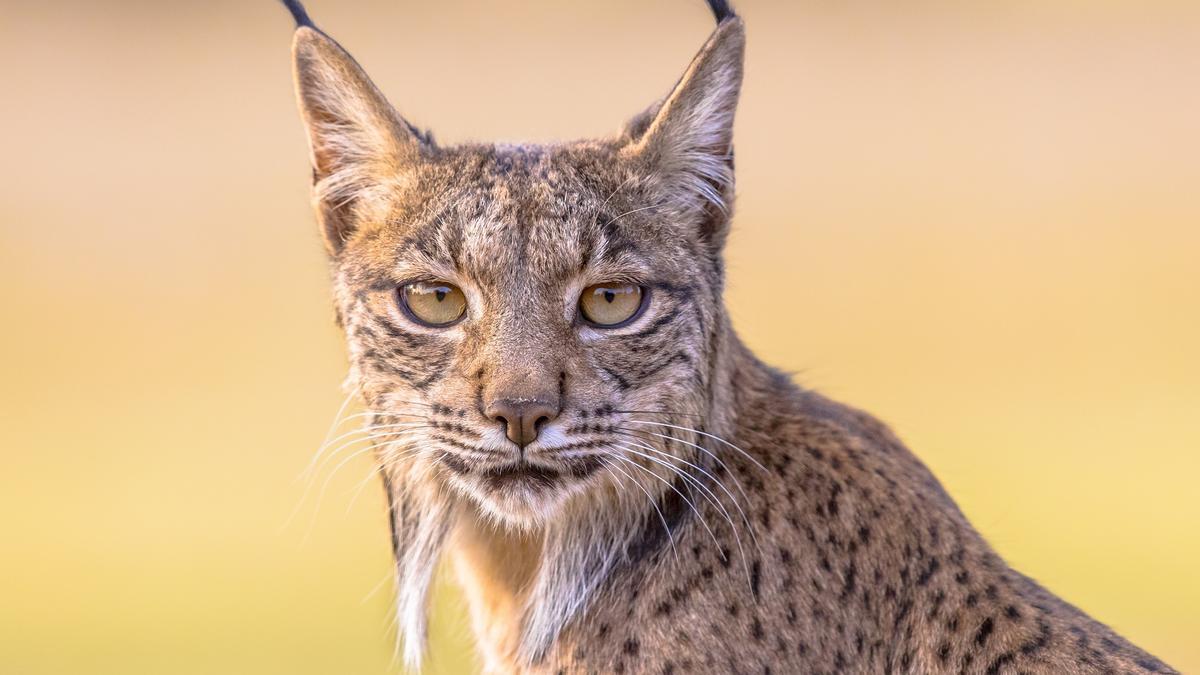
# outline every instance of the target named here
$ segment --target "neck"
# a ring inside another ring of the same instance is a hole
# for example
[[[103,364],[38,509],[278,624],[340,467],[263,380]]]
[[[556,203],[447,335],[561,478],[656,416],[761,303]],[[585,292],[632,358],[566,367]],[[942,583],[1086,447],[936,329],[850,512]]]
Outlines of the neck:
[[[522,620],[540,568],[544,541],[540,533],[516,532],[499,530],[494,523],[483,521],[477,513],[467,513],[460,518],[450,547],[455,572],[468,600],[473,628],[489,673],[514,672],[520,650]],[[504,668],[501,664],[511,664],[512,668]]]

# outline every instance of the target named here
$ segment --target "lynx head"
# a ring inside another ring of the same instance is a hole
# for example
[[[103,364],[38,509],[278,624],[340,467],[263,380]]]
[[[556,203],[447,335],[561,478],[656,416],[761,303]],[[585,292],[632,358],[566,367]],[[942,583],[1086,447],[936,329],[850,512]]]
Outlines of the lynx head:
[[[350,55],[291,4],[299,19],[293,49],[298,98],[310,141],[316,214],[332,264],[338,317],[348,339],[353,379],[373,416],[371,430],[391,481],[422,480],[449,499],[456,499],[509,526],[532,529],[553,522],[572,501],[638,499],[661,494],[671,467],[697,460],[705,422],[712,414],[715,355],[725,328],[721,261],[733,193],[731,130],[742,76],[743,23],[717,2],[718,26],[669,95],[610,138],[549,145],[438,145],[393,108]]]

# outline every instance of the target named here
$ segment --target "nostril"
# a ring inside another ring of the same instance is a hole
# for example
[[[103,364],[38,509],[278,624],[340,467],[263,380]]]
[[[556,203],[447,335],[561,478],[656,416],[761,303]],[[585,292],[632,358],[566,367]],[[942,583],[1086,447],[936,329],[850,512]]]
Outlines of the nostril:
[[[534,423],[534,427],[535,431],[540,431],[544,425],[550,422],[550,418],[544,415],[537,418]]]

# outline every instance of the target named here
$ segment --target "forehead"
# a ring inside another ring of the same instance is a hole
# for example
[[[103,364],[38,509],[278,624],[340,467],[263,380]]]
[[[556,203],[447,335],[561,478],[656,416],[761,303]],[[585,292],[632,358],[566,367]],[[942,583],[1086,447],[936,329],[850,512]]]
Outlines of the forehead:
[[[424,168],[408,194],[398,195],[387,219],[365,234],[358,256],[377,275],[411,278],[422,276],[467,279],[485,286],[520,287],[581,277],[646,279],[677,265],[685,247],[680,237],[669,234],[672,225],[655,216],[655,207],[645,195],[636,174],[622,168],[615,152],[602,145],[551,147],[482,147],[453,150]]]

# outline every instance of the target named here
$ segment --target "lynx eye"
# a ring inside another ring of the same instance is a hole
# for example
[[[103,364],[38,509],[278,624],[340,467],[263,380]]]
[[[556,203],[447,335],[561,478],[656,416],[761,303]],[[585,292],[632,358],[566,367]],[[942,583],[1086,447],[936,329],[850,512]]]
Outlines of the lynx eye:
[[[447,327],[457,322],[465,315],[466,305],[466,298],[462,290],[451,284],[438,281],[430,282],[412,282],[400,287],[400,302],[407,315],[419,324],[431,327]]]
[[[644,308],[646,292],[644,288],[636,285],[614,284],[599,284],[585,288],[579,302],[581,314],[586,321],[595,327],[614,328],[625,325],[637,317]]]

